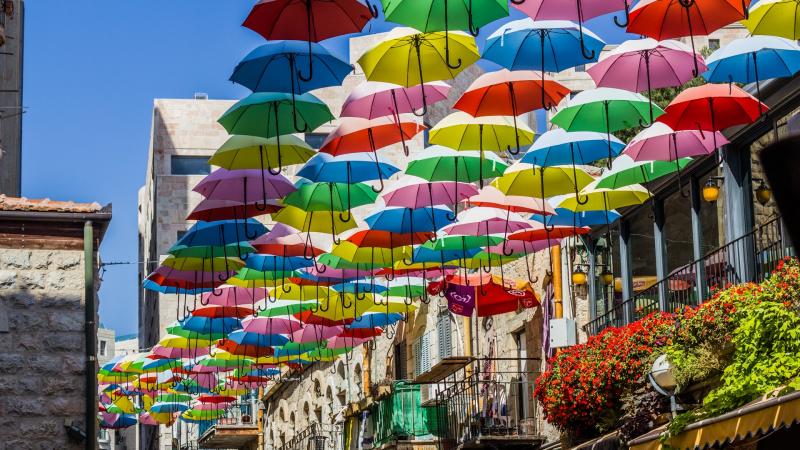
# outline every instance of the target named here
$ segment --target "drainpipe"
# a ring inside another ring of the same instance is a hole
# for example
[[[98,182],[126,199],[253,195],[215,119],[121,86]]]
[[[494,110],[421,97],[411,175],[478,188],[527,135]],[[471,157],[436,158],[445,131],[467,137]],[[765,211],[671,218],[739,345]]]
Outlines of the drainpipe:
[[[563,303],[562,280],[561,245],[555,245],[551,247],[551,267],[553,272],[552,275],[554,311],[554,318],[558,319],[563,318]]]
[[[84,246],[85,290],[84,294],[85,312],[85,335],[86,377],[85,410],[86,450],[95,450],[97,442],[97,411],[96,344],[96,323],[95,278],[94,237],[92,220],[87,220],[84,225]]]
[[[363,394],[364,398],[369,398],[371,394],[371,390],[370,386],[371,382],[371,364],[372,356],[373,352],[369,345],[365,345],[365,352],[364,359],[362,367],[362,378]]]

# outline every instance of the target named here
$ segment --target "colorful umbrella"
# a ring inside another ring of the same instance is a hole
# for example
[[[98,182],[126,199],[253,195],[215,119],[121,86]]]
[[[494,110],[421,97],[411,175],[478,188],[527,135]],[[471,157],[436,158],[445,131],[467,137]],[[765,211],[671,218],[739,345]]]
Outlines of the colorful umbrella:
[[[491,185],[507,195],[512,195],[545,198],[574,192],[575,185],[581,189],[593,181],[593,177],[582,168],[574,169],[570,166],[555,166],[546,168],[518,162],[513,165],[500,177],[494,180]]]
[[[800,39],[800,11],[795,0],[758,0],[749,10],[749,16],[741,22],[755,35],[769,35],[783,37],[792,40]]]
[[[423,88],[422,84],[405,88],[396,84],[373,81],[366,81],[355,87],[350,93],[342,106],[341,117],[360,117],[366,119],[375,119],[379,117],[392,116],[399,120],[398,115],[410,113],[416,114],[416,110],[423,108],[423,102],[422,98]],[[442,81],[425,82],[424,88],[427,99],[427,104],[431,105],[446,99],[451,87]]]
[[[194,187],[193,191],[211,200],[226,200],[240,202],[244,205],[249,205],[249,200],[260,199],[263,203],[257,208],[266,212],[268,200],[274,200],[281,199],[295,190],[294,184],[281,174],[276,175],[264,170],[256,169],[231,170],[223,169],[218,169],[207,176]]]
[[[233,200],[228,200],[204,199],[196,206],[187,217],[187,220],[197,220],[210,222],[230,219],[235,220],[244,219],[277,212],[282,207],[276,200],[267,200],[266,204],[262,204],[255,200],[245,203]]]
[[[681,170],[691,163],[692,159],[688,158],[677,159],[673,162],[669,161],[635,161],[627,155],[622,155],[614,161],[611,170],[603,174],[598,180],[596,186],[598,188],[616,189],[627,186],[651,182],[657,179],[677,171],[679,175]]]
[[[543,223],[548,227],[563,226],[590,227],[614,222],[622,216],[614,210],[609,211],[603,210],[574,212],[564,208],[555,208],[556,213],[554,215],[544,216],[535,213],[530,219]]]
[[[661,122],[655,122],[652,127],[643,130],[632,138],[622,153],[632,158],[636,161],[646,161],[650,160],[671,161],[682,158],[709,155],[717,149],[716,145],[724,145],[728,143],[727,139],[718,131],[686,130],[675,130]]]
[[[692,53],[695,53],[694,36],[708,35],[717,30],[727,25],[746,18],[750,0],[640,0],[630,11],[627,32],[648,36],[658,40],[686,37],[690,37]],[[699,74],[699,64],[695,59],[694,77]]]
[[[209,160],[209,164],[231,170],[242,169],[253,169],[268,170],[272,174],[277,175],[283,167],[304,163],[317,153],[301,139],[293,135],[286,135],[278,137],[266,138],[254,136],[234,135],[229,138],[214,154]]]
[[[582,24],[563,20],[534,20],[529,18],[508,22],[499,28],[487,38],[482,57],[510,70],[535,70],[557,72],[596,61],[605,44],[598,36],[583,28]]]
[[[261,92],[252,94],[236,103],[217,120],[230,134],[245,135],[269,138],[297,132],[300,133],[312,131],[321,125],[334,119],[327,105],[315,96],[309,93],[297,95],[286,93]],[[279,140],[275,143],[280,146]]]
[[[453,221],[452,216],[452,212],[448,209],[439,207],[418,209],[387,207],[379,210],[364,220],[373,229],[387,231],[397,233],[409,233],[434,231]]]
[[[469,198],[466,202],[471,205],[482,207],[494,208],[506,211],[518,213],[527,213],[551,215],[556,213],[552,207],[546,200],[539,198],[525,196],[509,195],[505,194],[493,186],[485,186],[479,193]]]
[[[574,194],[566,196],[556,207],[565,208],[575,212],[618,209],[624,207],[638,205],[643,203],[653,196],[647,189],[640,185],[635,184],[615,189],[601,188],[597,187],[597,180],[583,189],[579,194],[586,197],[585,202],[581,203]]]
[[[459,151],[439,145],[425,147],[424,151],[418,153],[410,160],[406,169],[406,174],[416,176],[431,181],[451,181],[474,182],[480,180],[483,174],[487,178],[493,178],[501,175],[509,165],[493,153],[484,153],[482,158],[480,151]]]
[[[431,182],[414,176],[406,175],[392,184],[382,196],[386,206],[412,208],[431,207],[437,205],[457,205],[460,201],[478,193],[477,187],[469,183],[450,181]]]
[[[362,183],[355,183],[351,184],[323,182],[321,183],[310,183],[301,185],[298,190],[290,194],[283,200],[283,204],[294,206],[306,211],[328,211],[332,215],[334,211],[340,211],[339,215],[342,220],[349,216],[352,208],[374,203],[378,195],[369,185]],[[342,212],[347,211],[347,216]]]
[[[371,152],[375,154],[377,150],[397,143],[402,143],[404,153],[408,156],[408,148],[405,141],[411,139],[427,128],[423,125],[418,123],[410,115],[403,115],[398,118],[382,117],[375,119],[365,119],[352,117],[340,119],[340,122],[336,129],[327,136],[319,151],[336,156],[351,153]]]
[[[363,54],[358,60],[368,80],[394,83],[407,87],[418,85],[426,82],[453,79],[461,72],[480,58],[474,38],[462,32],[442,32],[422,33],[412,28],[399,27],[394,29],[377,45]],[[449,65],[445,55],[447,51],[463,63],[455,69]],[[427,93],[422,85],[422,114],[427,113]]]
[[[335,182],[348,184],[383,179],[387,179],[399,171],[397,167],[386,161],[376,154],[370,153],[355,153],[335,156],[325,153],[319,153],[309,160],[307,164],[296,174],[313,182]]]

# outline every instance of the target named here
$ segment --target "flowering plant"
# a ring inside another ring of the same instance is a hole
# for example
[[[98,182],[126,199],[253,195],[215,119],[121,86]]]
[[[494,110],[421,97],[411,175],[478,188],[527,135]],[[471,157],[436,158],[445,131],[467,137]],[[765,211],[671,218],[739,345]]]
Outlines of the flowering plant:
[[[632,392],[644,384],[655,350],[669,344],[674,327],[672,315],[664,313],[653,313],[640,320],[623,327],[608,328],[596,336],[590,337],[586,343],[564,349],[548,361],[548,369],[538,378],[534,395],[543,407],[547,420],[562,430],[578,435],[593,434],[608,419],[613,422],[621,413],[623,395]]]

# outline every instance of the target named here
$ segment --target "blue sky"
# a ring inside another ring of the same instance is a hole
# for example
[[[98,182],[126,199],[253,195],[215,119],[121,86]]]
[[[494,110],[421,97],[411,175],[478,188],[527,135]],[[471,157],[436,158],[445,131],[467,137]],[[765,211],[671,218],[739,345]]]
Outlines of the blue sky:
[[[249,92],[227,81],[231,70],[248,51],[264,42],[259,36],[239,26],[256,0],[173,0],[156,2],[35,0],[27,2],[25,40],[23,150],[23,196],[114,204],[114,217],[101,249],[103,261],[135,262],[137,258],[137,191],[144,181],[154,98],[189,98],[196,92],[206,92],[212,98],[241,98]],[[137,272],[135,264],[109,267],[102,277],[100,316],[105,326],[124,334],[137,331]],[[609,41],[617,41],[625,38],[607,16],[590,22],[588,27]],[[344,51],[346,43],[333,44],[338,51]],[[388,28],[386,24],[375,24],[373,30]],[[486,26],[483,35],[497,27]]]

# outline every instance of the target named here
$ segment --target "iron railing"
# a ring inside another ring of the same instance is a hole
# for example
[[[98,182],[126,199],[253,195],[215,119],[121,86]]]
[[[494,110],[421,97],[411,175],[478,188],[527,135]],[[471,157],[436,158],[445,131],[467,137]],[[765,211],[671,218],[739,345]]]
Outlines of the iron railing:
[[[620,326],[662,309],[670,312],[686,306],[695,306],[711,296],[713,292],[729,285],[747,282],[761,282],[773,271],[781,259],[794,254],[788,242],[784,238],[780,217],[775,217],[746,234],[708,253],[703,257],[675,270],[666,277],[629,298],[613,306],[609,311],[582,327],[588,334],[593,335],[610,326]]]
[[[202,437],[212,429],[218,425],[229,427],[244,427],[246,428],[257,427],[256,418],[253,413],[253,406],[251,402],[235,403],[229,406],[226,410],[225,415],[213,420],[200,422],[198,425],[198,436]]]
[[[438,435],[441,448],[451,448],[476,442],[481,439],[502,438],[536,439],[540,436],[537,420],[536,404],[531,395],[537,374],[533,373],[521,374],[507,381],[487,378],[486,374],[477,372],[463,379],[450,383],[437,394]],[[508,373],[503,376],[508,379]]]
[[[335,444],[332,433],[323,429],[323,427],[316,423],[312,424],[300,431],[291,439],[283,445],[277,448],[277,450],[325,450],[325,448],[333,448]]]

